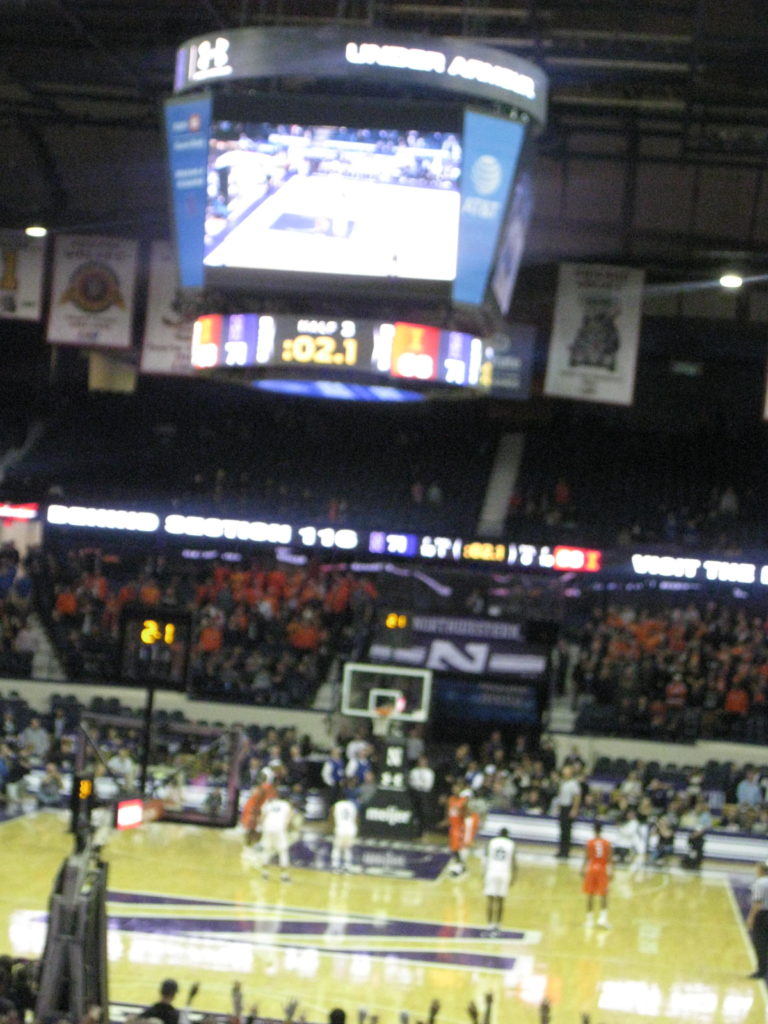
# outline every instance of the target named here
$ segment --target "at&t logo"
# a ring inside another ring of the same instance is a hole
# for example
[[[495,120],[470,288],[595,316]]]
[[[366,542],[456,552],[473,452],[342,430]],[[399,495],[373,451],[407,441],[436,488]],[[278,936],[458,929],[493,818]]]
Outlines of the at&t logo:
[[[492,220],[499,216],[501,202],[491,198],[499,189],[503,181],[503,171],[500,161],[492,155],[486,154],[478,157],[472,165],[469,174],[475,193],[465,197],[462,206],[462,212],[479,218],[483,220]]]
[[[501,164],[496,157],[486,154],[477,158],[473,164],[470,173],[472,182],[478,194],[482,196],[488,196],[497,191],[501,184],[503,175]]]

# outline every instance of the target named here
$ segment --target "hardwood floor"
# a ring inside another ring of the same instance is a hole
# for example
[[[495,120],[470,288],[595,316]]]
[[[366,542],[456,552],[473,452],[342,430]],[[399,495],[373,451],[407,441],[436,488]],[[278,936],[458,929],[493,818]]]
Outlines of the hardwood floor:
[[[230,1013],[233,981],[242,982],[246,1012],[255,1003],[261,1016],[281,1019],[284,1005],[295,996],[308,1022],[323,1022],[334,1005],[344,1008],[351,1023],[362,1006],[384,1024],[399,1024],[402,1010],[421,1022],[433,997],[441,1000],[439,1022],[451,1024],[468,1021],[467,1004],[494,995],[493,1024],[538,1021],[542,999],[552,1002],[552,1024],[580,1024],[582,1013],[597,1022],[689,1021],[698,1024],[755,1024],[766,1019],[766,985],[747,978],[755,965],[740,906],[752,877],[742,869],[707,869],[700,875],[673,869],[617,870],[611,893],[610,930],[586,927],[578,856],[559,864],[550,852],[524,847],[519,852],[519,877],[506,902],[502,935],[493,938],[486,930],[481,861],[473,855],[467,875],[455,880],[444,871],[447,859],[441,846],[361,844],[356,853],[356,874],[331,874],[327,841],[320,833],[306,833],[292,851],[291,882],[282,882],[274,867],[268,880],[242,857],[242,840],[236,832],[155,822],[138,830],[112,835],[103,852],[109,863],[109,980],[113,1019],[118,1019],[128,1006],[152,1003],[162,978],[175,976],[183,994],[194,980],[201,982],[195,1010]],[[0,824],[0,952],[37,957],[43,948],[48,897],[55,872],[72,847],[64,812],[40,812]]]

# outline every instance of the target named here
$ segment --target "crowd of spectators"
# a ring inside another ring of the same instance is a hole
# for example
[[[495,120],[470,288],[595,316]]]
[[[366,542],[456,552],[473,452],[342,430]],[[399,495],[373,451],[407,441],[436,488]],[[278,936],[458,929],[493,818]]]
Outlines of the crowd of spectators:
[[[558,408],[544,426],[532,424],[525,432],[520,469],[509,509],[507,528],[512,536],[534,543],[562,543],[565,537],[580,545],[607,548],[626,545],[718,553],[766,550],[768,542],[764,513],[766,495],[762,465],[763,431],[741,423],[735,436],[737,414],[733,411],[717,429],[673,433],[645,431],[631,427],[617,410],[586,410],[578,403]],[[656,400],[649,391],[648,402]]]
[[[57,396],[34,448],[6,470],[1,481],[4,494],[18,500],[43,500],[45,496],[71,503],[116,507],[157,506],[283,522],[352,524],[356,528],[472,531],[478,518],[499,431],[484,405],[467,400],[458,416],[455,403],[409,403],[409,416],[386,403],[314,402],[208,382],[204,391],[183,379],[144,379],[135,395],[74,392]]]
[[[245,1004],[245,988],[238,979],[233,983],[231,989],[231,1013],[226,1015],[201,1013],[192,1011],[192,1005],[200,989],[199,983],[195,982],[190,986],[183,1008],[175,1005],[179,987],[175,979],[169,978],[161,982],[158,1001],[129,1018],[129,1024],[136,1024],[140,1021],[158,1021],[162,1024],[188,1024],[192,1021],[201,1024],[291,1024],[305,1022],[307,1018],[298,998],[291,998],[282,1008],[282,1015],[276,1018],[266,1017],[259,1012],[259,1003]],[[480,1004],[470,999],[466,1010],[469,1024],[490,1024],[494,1003],[493,993],[485,994]],[[426,1012],[417,1018],[429,1024],[436,1024],[441,1007],[440,1001],[433,997],[427,1005]],[[354,1009],[354,1018],[358,1024],[378,1024],[379,1014],[364,1007]],[[347,1024],[348,1012],[337,1005],[327,1013],[328,1024]],[[408,1024],[414,1010],[410,1007],[402,1009],[397,1016],[401,1024]],[[541,1016],[542,1024],[549,1024],[549,1003],[544,1003]],[[351,1011],[348,1018],[353,1019]]]
[[[377,597],[374,580],[310,563],[299,566],[279,563],[273,555],[259,555],[236,562],[193,562],[157,556],[132,565],[116,555],[106,556],[96,548],[82,550],[67,549],[58,560],[52,553],[36,558],[33,570],[42,615],[46,618],[69,678],[99,681],[167,681],[201,698],[282,707],[304,707],[310,703],[337,656],[360,657],[367,641]],[[142,645],[140,635],[124,636],[124,619],[137,606],[143,614],[179,614],[190,622],[188,643],[178,628],[171,644],[154,647]]]
[[[0,1023],[5,1024],[21,1024],[34,1012],[37,993],[37,982],[39,971],[39,961],[3,955],[0,958]]]
[[[523,475],[510,498],[505,527],[507,535],[532,543],[557,543],[569,538],[575,543],[606,548],[660,549],[669,552],[681,551],[731,553],[766,548],[768,541],[754,493],[750,491],[742,498],[731,484],[713,488],[690,503],[672,498],[658,502],[653,487],[638,487],[631,496],[620,502],[602,501],[597,505],[591,487],[573,486],[565,476],[555,476],[544,481],[530,480]]]
[[[8,812],[17,813],[31,807],[62,807],[76,766],[95,777],[96,793],[136,792],[144,758],[145,733],[142,712],[117,703],[115,699],[94,698],[86,708],[71,697],[53,696],[48,710],[39,713],[14,691],[0,700],[0,802]],[[229,731],[222,723],[192,722],[182,713],[158,710],[153,714],[148,761],[148,786],[162,787],[169,800],[180,804],[184,785],[202,786],[211,794],[222,793],[228,785],[233,753],[239,767],[239,788],[245,796],[264,770],[289,790],[296,802],[304,806],[310,787],[321,786],[320,765],[322,758],[307,735],[300,735],[292,725],[261,728],[255,721],[243,728],[241,749],[233,751]]]
[[[514,412],[480,401],[410,403],[406,416],[403,409],[338,402],[313,402],[287,396],[258,395],[209,380],[203,390],[186,380],[142,378],[135,395],[88,393],[80,384],[50,398],[30,448],[2,470],[3,495],[18,500],[44,500],[47,495],[70,503],[129,506],[147,503],[280,521],[347,524],[361,529],[434,530],[465,536],[475,534],[500,436],[515,433],[522,439],[522,456],[506,526],[513,539],[529,543],[572,542],[604,548],[619,544],[656,545],[723,552],[768,546],[762,512],[766,499],[759,456],[762,438],[752,427],[736,443],[727,430],[712,431],[703,445],[696,435],[647,434],[631,428],[616,411],[557,408],[541,422],[535,415],[518,422]],[[594,458],[600,451],[610,451],[611,458]]]
[[[29,624],[29,615],[31,608],[31,579],[24,570],[18,550],[12,543],[2,543],[0,547],[0,675],[19,678],[30,678],[32,671],[32,663],[36,645],[34,635]]]
[[[707,601],[703,606],[691,603],[684,606],[644,608],[614,605],[595,609],[586,624],[576,633],[571,665],[573,692],[579,710],[576,731],[677,742],[699,739],[723,739],[761,744],[768,742],[768,619],[758,610]]]
[[[768,765],[711,762],[699,767],[652,761],[600,758],[588,766],[575,746],[559,763],[552,739],[545,735],[537,742],[521,734],[510,741],[495,729],[479,747],[464,743],[450,749],[426,742],[416,726],[405,737],[409,785],[423,830],[436,831],[444,821],[446,801],[455,783],[469,794],[472,810],[484,818],[489,812],[557,817],[557,801],[563,766],[571,764],[582,790],[578,819],[626,826],[629,818],[641,828],[650,849],[657,849],[659,835],[673,835],[680,829],[693,836],[718,831],[768,837]],[[377,746],[371,739],[355,735],[336,745],[322,766],[323,783],[332,790],[346,775],[358,786],[358,798],[364,801],[375,786],[377,775]],[[364,745],[363,771],[358,773],[358,743]]]
[[[768,765],[712,761],[701,766],[601,757],[588,765],[575,746],[559,763],[551,737],[504,736],[496,729],[477,747],[463,742],[450,749],[425,738],[422,726],[412,725],[404,735],[408,784],[422,833],[434,833],[444,825],[446,800],[455,784],[467,792],[473,809],[482,819],[490,812],[557,817],[557,794],[565,765],[572,766],[582,790],[578,819],[626,826],[629,819],[641,826],[651,843],[662,834],[724,832],[768,838]],[[88,736],[86,766],[98,778],[108,776],[121,791],[134,792],[143,758],[144,734],[140,714],[124,707],[105,717],[103,701],[95,712],[70,699],[54,698],[48,712],[37,712],[15,694],[2,699],[2,737],[0,741],[0,797],[9,811],[62,805],[75,764],[79,723],[85,723]],[[318,811],[307,816],[321,817],[344,788],[363,806],[376,792],[383,758],[383,741],[372,733],[370,723],[354,726],[344,719],[325,750],[291,726],[259,727],[257,711],[251,724],[245,726],[236,759],[241,802],[267,776],[305,815],[313,797]],[[182,714],[157,712],[151,730],[150,764],[159,770],[166,797],[180,800],[184,784],[206,786],[211,794],[227,788],[233,748],[219,740],[228,730],[201,728],[209,723],[187,723]]]

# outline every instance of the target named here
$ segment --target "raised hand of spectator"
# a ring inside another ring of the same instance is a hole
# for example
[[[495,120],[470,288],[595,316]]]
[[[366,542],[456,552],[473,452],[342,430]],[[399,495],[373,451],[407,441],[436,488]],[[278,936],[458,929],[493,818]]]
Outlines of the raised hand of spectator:
[[[489,992],[484,995],[485,1009],[483,1020],[483,1024],[490,1024],[491,1012],[493,1001],[493,994]]]
[[[428,1020],[429,1024],[433,1024],[437,1017],[437,1015],[440,1009],[440,1003],[437,999],[433,999],[430,1005],[429,1009]]]
[[[287,1023],[293,1021],[294,1016],[298,1007],[299,1003],[298,999],[294,998],[288,1002],[284,1008],[284,1019]]]

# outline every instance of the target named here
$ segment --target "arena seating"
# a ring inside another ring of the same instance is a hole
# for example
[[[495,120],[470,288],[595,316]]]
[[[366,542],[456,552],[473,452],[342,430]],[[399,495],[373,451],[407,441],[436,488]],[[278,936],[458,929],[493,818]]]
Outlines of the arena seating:
[[[321,403],[321,407],[211,383],[204,393],[185,379],[163,378],[161,383],[143,377],[136,395],[85,393],[60,395],[34,447],[8,468],[0,480],[3,495],[39,500],[50,492],[79,503],[181,503],[190,511],[225,509],[232,515],[247,508],[252,516],[352,523],[359,528],[428,529],[439,527],[471,533],[477,521],[499,430],[482,404],[468,400],[459,418],[453,404],[426,403],[405,420],[397,409]]]

